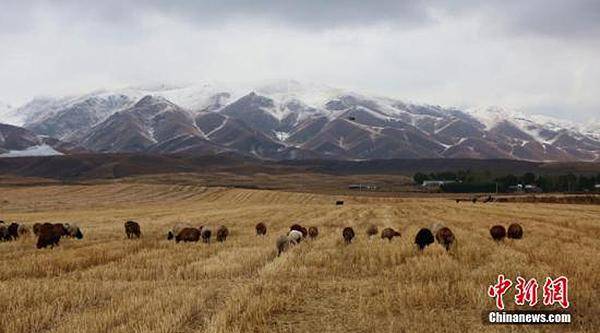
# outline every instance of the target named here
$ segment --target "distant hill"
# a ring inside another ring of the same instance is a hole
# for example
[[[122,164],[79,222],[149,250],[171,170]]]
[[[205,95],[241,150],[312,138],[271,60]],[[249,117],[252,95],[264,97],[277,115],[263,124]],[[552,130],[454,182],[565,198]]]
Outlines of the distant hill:
[[[283,174],[291,174],[314,173],[336,175],[405,175],[410,177],[417,172],[435,172],[465,170],[487,171],[493,174],[522,174],[526,172],[533,172],[539,174],[561,174],[569,172],[580,174],[600,174],[600,163],[547,163],[510,160],[427,159],[419,160],[378,160],[357,162],[347,161],[315,160],[289,161],[266,161],[230,153],[223,154],[202,156],[184,155],[120,154],[89,154],[9,158],[0,158],[0,175],[6,175],[24,177],[38,177],[67,180],[108,179],[142,175],[185,173],[212,174],[220,172],[229,172],[242,175],[250,175],[258,173]]]

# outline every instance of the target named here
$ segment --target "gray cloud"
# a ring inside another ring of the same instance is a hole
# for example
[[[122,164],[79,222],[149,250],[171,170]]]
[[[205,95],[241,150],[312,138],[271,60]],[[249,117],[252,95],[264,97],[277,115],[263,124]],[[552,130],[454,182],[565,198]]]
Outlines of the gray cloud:
[[[77,0],[0,0],[0,99],[16,105],[37,94],[62,94],[110,86],[162,81],[168,82],[213,79],[227,81],[248,81],[275,78],[294,78],[431,103],[462,106],[492,104],[576,118],[594,117],[600,108],[600,97],[597,93],[600,71],[600,2],[587,0],[465,1],[376,1],[206,0],[202,1],[116,0],[91,1]]]
[[[487,25],[511,34],[536,34],[559,37],[584,37],[600,35],[600,1],[594,0],[505,0],[477,1],[473,0],[453,1],[431,0],[420,1],[416,0],[339,0],[335,1],[309,0],[133,0],[126,1],[118,0],[89,1],[73,0],[2,0],[2,9],[0,13],[0,32],[25,30],[33,25],[37,16],[44,13],[57,13],[59,19],[72,22],[85,22],[92,21],[125,26],[137,25],[146,14],[153,13],[186,20],[199,26],[213,26],[240,19],[270,22],[311,29],[329,29],[337,27],[351,27],[387,24],[405,27],[417,27],[437,23],[436,14],[455,16],[479,16]]]

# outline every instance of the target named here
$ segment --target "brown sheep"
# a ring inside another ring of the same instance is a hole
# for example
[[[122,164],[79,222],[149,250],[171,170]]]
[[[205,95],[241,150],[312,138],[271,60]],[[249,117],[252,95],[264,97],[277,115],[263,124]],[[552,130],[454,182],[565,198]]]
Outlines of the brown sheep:
[[[180,241],[187,242],[198,242],[200,238],[200,232],[198,229],[194,228],[183,228],[175,238],[176,243],[179,243]]]
[[[290,226],[290,231],[292,230],[296,230],[301,232],[304,238],[306,238],[308,234],[308,232],[306,228],[298,224],[292,224],[294,225]]]
[[[401,235],[400,233],[391,228],[386,228],[382,231],[381,236],[381,238],[384,239],[388,238],[388,241],[390,241],[394,238],[392,237],[400,237]]]
[[[140,238],[141,236],[141,231],[140,226],[137,222],[133,221],[128,221],[124,223],[125,231],[128,239],[135,238]]]
[[[40,230],[42,226],[42,224],[40,223],[35,223],[32,228],[33,230],[34,235],[37,236],[39,235]]]
[[[369,238],[377,234],[378,234],[378,227],[372,224],[367,227],[366,233]]]
[[[311,239],[316,239],[319,233],[318,228],[314,226],[310,226],[308,230],[308,234]]]
[[[228,228],[222,225],[217,229],[216,234],[216,240],[219,242],[224,242],[227,238],[229,234],[229,232]]]
[[[494,225],[490,230],[490,234],[493,239],[494,240],[498,242],[503,240],[506,236],[506,230],[504,226],[498,225]]]
[[[434,237],[432,233],[429,229],[425,228],[421,228],[415,237],[415,244],[418,246],[419,250],[423,250],[428,246],[434,242]]]
[[[256,231],[256,235],[261,236],[262,236],[266,235],[267,231],[267,228],[265,224],[261,222],[255,226]]]
[[[444,247],[448,252],[450,248],[455,241],[455,237],[453,233],[450,229],[446,227],[442,227],[436,232],[435,237],[438,243]]]
[[[53,247],[59,245],[60,238],[67,235],[67,231],[63,224],[55,224],[45,223],[40,227],[38,239],[36,245],[38,249],[44,248],[49,246]]]
[[[523,230],[520,224],[516,223],[514,223],[510,225],[507,232],[507,237],[511,239],[521,239],[523,236]]]
[[[355,236],[355,234],[354,230],[350,227],[347,227],[343,229],[342,235],[346,244],[350,244]]]
[[[212,234],[211,230],[208,228],[203,228],[202,232],[201,233],[201,237],[203,242],[206,243],[210,243],[210,239]]]

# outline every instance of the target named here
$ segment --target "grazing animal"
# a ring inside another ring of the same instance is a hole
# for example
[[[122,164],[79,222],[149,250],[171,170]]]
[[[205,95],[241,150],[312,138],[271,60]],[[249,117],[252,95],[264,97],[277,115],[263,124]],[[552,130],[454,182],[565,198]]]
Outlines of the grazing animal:
[[[278,254],[276,255],[280,256],[282,252],[286,251],[290,246],[291,245],[290,242],[289,238],[287,235],[283,235],[279,237],[276,242],[276,248],[278,252]]]
[[[219,242],[224,242],[227,238],[229,234],[229,232],[228,228],[222,225],[217,229],[216,234],[216,240]]]
[[[140,238],[141,236],[141,231],[140,226],[137,222],[133,221],[128,221],[124,223],[125,231],[128,239],[135,238]]]
[[[292,230],[296,230],[301,232],[303,237],[307,237],[308,233],[307,229],[304,227],[298,224],[294,224],[290,227],[290,231]]]
[[[456,202],[457,204],[461,202],[461,200],[460,199],[456,199]]]
[[[429,229],[425,228],[421,228],[423,229],[420,229],[415,238],[415,244],[418,246],[419,250],[423,250],[428,246],[434,242],[434,237],[432,233]]]
[[[200,232],[198,229],[189,227],[191,228],[183,228],[175,238],[176,243],[179,243],[180,241],[187,242],[198,242],[200,238]]]
[[[18,232],[19,236],[28,236],[30,234],[30,230],[28,226],[20,224],[18,228]]]
[[[472,198],[472,203],[475,203],[473,204],[477,203],[477,199],[478,201],[477,197],[473,197],[475,198]]]
[[[503,240],[506,236],[506,230],[504,226],[498,225],[496,225],[490,228],[490,234],[493,239],[494,240],[498,242]]]
[[[255,227],[256,231],[256,235],[261,236],[262,236],[266,235],[267,231],[267,228],[265,224],[261,222],[257,224],[256,225]]]
[[[486,198],[485,198],[483,202],[486,203],[492,202],[493,201],[493,197],[490,195]]]
[[[19,228],[19,224],[15,223],[12,223],[8,226],[7,231],[5,238],[8,240],[15,240],[19,238],[19,234],[18,230]]]
[[[350,227],[347,227],[343,229],[342,235],[346,244],[350,244],[355,236],[355,234],[354,230]]]
[[[33,230],[34,235],[38,236],[41,228],[42,226],[42,224],[40,223],[35,223],[32,228]]]
[[[185,228],[191,228],[192,226],[186,223],[176,223],[167,233],[167,239],[170,240],[174,239],[179,233],[179,232]]]
[[[300,231],[296,230],[290,230],[287,235],[283,235],[278,238],[276,242],[276,247],[278,252],[278,256],[280,256],[282,252],[283,252],[290,248],[291,246],[296,245],[300,243],[303,237],[302,233]]]
[[[73,224],[65,224],[65,227],[67,231],[67,237],[81,239],[83,238],[83,234],[78,226]]]
[[[442,227],[435,233],[435,237],[438,243],[444,247],[448,252],[450,248],[455,241],[455,237],[453,233],[450,229],[446,227]]]
[[[394,237],[399,237],[401,236],[400,232],[398,232],[391,228],[386,228],[382,230],[381,237],[382,239],[386,239],[387,238],[390,242],[393,238]]]
[[[344,201],[340,200],[338,200],[337,202],[336,200],[336,205],[340,206],[338,205],[344,205]]]
[[[319,233],[318,228],[314,226],[310,226],[308,230],[308,234],[311,239],[316,239]]]
[[[3,224],[0,224],[0,241],[8,240],[7,237],[8,230],[7,229]]]
[[[211,230],[207,228],[203,228],[202,232],[201,233],[201,237],[203,242],[206,243],[210,243],[210,239],[212,234]]]
[[[38,249],[44,248],[49,246],[53,247],[59,245],[60,238],[67,235],[67,230],[62,223],[56,224],[44,223],[40,228],[38,238],[36,245]]]
[[[510,225],[507,232],[507,237],[511,239],[521,239],[523,236],[523,230],[520,224],[516,223],[514,223]]]
[[[290,242],[295,245],[295,244],[299,244],[302,240],[304,236],[300,231],[296,230],[292,230],[288,232],[288,238]]]
[[[378,234],[378,227],[372,224],[367,227],[366,233],[369,238],[377,234]]]

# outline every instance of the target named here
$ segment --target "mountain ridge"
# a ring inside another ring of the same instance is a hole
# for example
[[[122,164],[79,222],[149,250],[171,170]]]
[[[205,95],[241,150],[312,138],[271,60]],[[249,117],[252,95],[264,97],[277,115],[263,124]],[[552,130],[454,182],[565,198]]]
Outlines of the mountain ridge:
[[[62,141],[79,143],[88,150],[98,152],[152,152],[169,153],[190,152],[217,153],[231,151],[263,159],[277,160],[314,158],[352,160],[407,158],[471,158],[484,159],[503,158],[536,161],[600,161],[600,126],[582,126],[548,117],[532,116],[499,108],[461,110],[423,104],[413,104],[390,98],[368,96],[318,85],[304,85],[292,81],[256,87],[228,89],[210,85],[179,87],[158,86],[155,90],[129,88],[112,92],[102,91],[59,99],[36,99],[19,108],[24,127],[38,135],[50,136]]]

